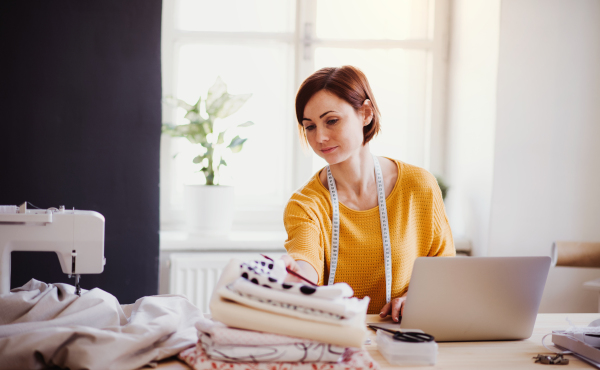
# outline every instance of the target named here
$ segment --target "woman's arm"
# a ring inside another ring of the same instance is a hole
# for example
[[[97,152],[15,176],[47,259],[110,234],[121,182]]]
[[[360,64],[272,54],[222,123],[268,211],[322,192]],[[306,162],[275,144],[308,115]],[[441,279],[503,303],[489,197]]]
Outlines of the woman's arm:
[[[300,260],[296,261],[287,254],[281,257],[285,264],[287,268],[306,278],[316,284],[318,281],[318,275],[316,271],[312,265],[305,261]],[[287,274],[286,281],[293,282],[302,282],[304,281],[291,274]]]
[[[287,267],[317,284],[322,284],[324,247],[321,243],[321,229],[317,223],[318,217],[310,205],[310,199],[302,200],[292,199],[288,204],[284,213],[284,225],[288,235],[288,238],[284,244],[287,254],[283,259]],[[290,277],[291,281],[301,281]]]

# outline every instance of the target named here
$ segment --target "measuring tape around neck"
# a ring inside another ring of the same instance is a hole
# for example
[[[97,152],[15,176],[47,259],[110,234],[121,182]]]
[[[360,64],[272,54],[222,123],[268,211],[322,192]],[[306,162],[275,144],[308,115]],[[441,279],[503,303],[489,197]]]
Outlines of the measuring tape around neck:
[[[378,202],[380,217],[381,230],[383,243],[385,268],[386,288],[386,302],[389,303],[391,299],[391,247],[389,233],[389,228],[386,205],[384,181],[380,165],[377,157],[373,155],[377,188]],[[330,261],[330,268],[328,285],[332,285],[334,282],[338,259],[340,230],[339,219],[339,201],[335,181],[331,173],[330,166],[327,166],[327,176],[333,211],[332,228],[332,241]]]

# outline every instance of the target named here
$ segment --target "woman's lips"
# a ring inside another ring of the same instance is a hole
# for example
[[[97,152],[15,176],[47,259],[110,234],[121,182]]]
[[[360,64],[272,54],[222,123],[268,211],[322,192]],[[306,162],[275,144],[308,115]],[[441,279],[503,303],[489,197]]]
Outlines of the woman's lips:
[[[326,154],[330,153],[336,149],[338,148],[336,147],[327,147],[329,148],[325,148],[321,149],[322,153]]]

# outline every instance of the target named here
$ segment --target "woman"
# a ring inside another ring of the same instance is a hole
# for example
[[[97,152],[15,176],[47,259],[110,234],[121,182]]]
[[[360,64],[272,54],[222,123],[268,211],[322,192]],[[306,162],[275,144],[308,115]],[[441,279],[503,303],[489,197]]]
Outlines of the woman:
[[[368,313],[380,313],[381,317],[391,316],[397,322],[405,301],[414,260],[421,256],[455,256],[455,251],[450,228],[446,216],[440,190],[434,177],[424,169],[384,157],[374,157],[370,152],[368,143],[379,131],[380,113],[368,82],[362,71],[350,66],[338,68],[323,68],[306,79],[296,95],[296,112],[301,138],[305,139],[315,153],[326,160],[329,166],[318,172],[301,188],[294,193],[289,201],[284,214],[284,223],[289,237],[285,244],[288,254],[283,257],[286,266],[320,285],[336,282],[346,282],[353,288],[356,297],[371,297]]]

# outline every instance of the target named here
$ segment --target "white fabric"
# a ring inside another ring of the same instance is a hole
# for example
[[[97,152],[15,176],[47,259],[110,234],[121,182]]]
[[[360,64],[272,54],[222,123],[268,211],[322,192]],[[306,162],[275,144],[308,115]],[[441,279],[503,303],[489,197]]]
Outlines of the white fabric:
[[[339,283],[328,286],[314,286],[303,282],[297,283],[291,283],[283,282],[286,276],[285,265],[283,265],[283,275],[281,271],[282,260],[274,262],[270,261],[260,260],[258,261],[247,261],[240,264],[240,276],[245,279],[257,285],[301,296],[308,296],[322,299],[333,300],[345,297],[352,297],[354,293],[351,287],[345,283]]]
[[[233,284],[233,288],[236,292],[245,293],[264,300],[278,302],[327,312],[347,318],[350,318],[366,310],[365,301],[357,298],[339,298],[334,300],[318,298],[314,296],[310,296],[286,293],[286,291],[281,291],[267,288],[254,284],[243,278],[238,278]],[[351,291],[351,288],[345,283],[339,283],[335,285],[347,286]],[[344,290],[343,286],[340,290]]]
[[[284,261],[280,259],[273,261],[264,258],[260,260],[249,261],[245,261],[239,265],[242,273],[246,272],[248,276],[253,275],[251,276],[259,275],[265,277],[270,277],[274,279],[273,282],[283,282],[288,273],[287,274],[285,263]],[[269,282],[267,279],[267,283]]]
[[[174,355],[196,343],[198,335],[194,324],[202,317],[202,313],[184,297],[171,295],[143,297],[131,305],[121,306],[113,295],[99,289],[82,290],[81,298],[74,294],[75,287],[67,284],[47,284],[33,279],[22,287],[0,296],[0,350],[1,356],[0,369],[39,369],[51,366],[74,369],[135,369]]]
[[[342,319],[338,316],[333,314],[329,314],[315,310],[312,312],[308,313],[300,309],[296,309],[291,305],[284,306],[260,301],[240,294],[230,289],[229,285],[218,289],[216,293],[222,298],[236,302],[246,306],[269,312],[275,313],[281,315],[304,320],[329,324],[337,326],[344,326],[353,325],[352,318],[346,319]],[[369,297],[364,297],[363,300],[365,309],[362,315],[366,317],[366,308],[370,299]],[[356,317],[362,316],[359,313]]]
[[[199,332],[209,334],[214,344],[221,345],[278,345],[300,343],[315,343],[315,341],[307,339],[269,333],[231,328],[220,322],[206,319],[201,319],[195,324]]]
[[[310,320],[326,322],[332,321],[333,323],[337,324],[342,320],[341,316],[335,314],[301,306],[297,306],[285,303],[267,300],[244,293],[236,292],[231,284],[226,288],[238,296],[230,296],[231,299],[240,303],[269,311],[275,312],[294,317],[303,318]]]
[[[205,334],[201,334],[200,339],[202,346],[206,353],[211,359],[232,362],[338,362],[344,353],[345,349],[344,347],[321,343],[316,342],[273,345],[262,345],[258,346],[246,345],[223,345],[215,344],[209,335]]]

